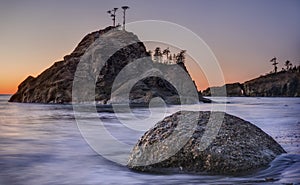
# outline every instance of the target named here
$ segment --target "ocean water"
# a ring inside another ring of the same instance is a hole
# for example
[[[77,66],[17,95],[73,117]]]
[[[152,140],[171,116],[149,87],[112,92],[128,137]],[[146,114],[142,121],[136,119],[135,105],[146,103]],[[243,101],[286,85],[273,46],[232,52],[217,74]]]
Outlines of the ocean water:
[[[9,96],[1,95],[0,100],[0,185],[32,185],[69,184],[74,185],[88,184],[92,185],[107,184],[269,184],[282,184],[289,183],[296,184],[300,183],[300,98],[229,98],[225,100],[221,98],[214,98],[222,106],[226,100],[226,112],[235,115],[253,123],[270,135],[288,152],[279,156],[266,168],[251,174],[239,176],[205,175],[181,174],[151,174],[134,172],[119,164],[108,160],[97,153],[90,147],[82,136],[78,128],[72,105],[55,105],[8,103]],[[114,137],[132,147],[144,131],[135,131],[129,128],[124,128],[118,125],[118,117],[112,113],[101,112],[99,113],[88,113],[86,117],[87,121],[97,124],[99,119],[103,120]],[[166,109],[154,108],[152,110],[167,115],[179,110],[179,106],[172,106]],[[133,110],[136,117],[149,117],[149,111],[144,108],[137,108]],[[196,107],[202,110],[210,110],[210,104],[188,105],[183,108],[192,110]],[[126,113],[118,115],[130,121],[131,117]],[[154,124],[143,121],[144,128],[149,128]],[[107,139],[103,138],[98,142],[105,143]]]

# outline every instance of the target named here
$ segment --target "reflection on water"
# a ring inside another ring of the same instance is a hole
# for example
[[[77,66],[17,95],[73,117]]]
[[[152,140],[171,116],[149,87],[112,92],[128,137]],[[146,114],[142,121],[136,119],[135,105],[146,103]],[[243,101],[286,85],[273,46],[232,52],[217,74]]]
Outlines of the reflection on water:
[[[253,174],[238,177],[178,174],[169,175],[136,173],[131,171],[126,168],[105,159],[92,150],[81,136],[75,121],[72,106],[68,105],[54,105],[7,103],[9,96],[0,96],[0,184],[30,184],[34,185],[47,184],[167,184],[223,184],[244,183],[248,184],[272,182],[281,183],[295,183],[300,182],[300,119],[299,115],[300,109],[300,98],[228,98],[227,112],[243,118],[257,125],[279,142],[288,153],[280,156],[271,163],[270,167]],[[84,119],[97,124],[99,117],[105,122],[106,126],[113,136],[125,143],[133,145],[143,133],[119,124],[113,113],[86,114]],[[133,109],[134,114],[140,118],[147,117],[146,109]],[[173,106],[166,109],[166,114],[171,114],[180,108]],[[210,104],[200,104],[200,110],[210,110]],[[196,105],[185,106],[185,109],[194,110]],[[126,113],[120,115],[125,119],[130,118]],[[145,122],[143,124],[150,124]]]

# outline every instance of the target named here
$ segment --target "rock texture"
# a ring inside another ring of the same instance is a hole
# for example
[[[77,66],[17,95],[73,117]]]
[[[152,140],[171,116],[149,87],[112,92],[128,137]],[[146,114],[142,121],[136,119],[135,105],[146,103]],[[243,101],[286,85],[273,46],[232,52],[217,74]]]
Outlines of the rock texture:
[[[278,143],[256,126],[246,121],[231,115],[225,114],[223,121],[216,136],[206,148],[201,149],[201,143],[204,141],[202,137],[207,129],[208,121],[212,112],[198,112],[182,111],[167,117],[152,128],[143,135],[134,147],[128,162],[128,167],[135,170],[153,172],[184,172],[201,173],[224,174],[233,174],[246,173],[267,166],[276,156],[286,152]],[[175,147],[180,140],[185,137],[189,138],[183,147],[170,157],[154,164],[142,165],[141,161],[150,161],[154,159],[159,159],[168,148]],[[151,152],[147,152],[146,148],[150,146],[163,141],[169,137],[171,133],[175,131],[181,118],[184,122],[184,126],[178,130],[180,137],[175,138],[172,145],[159,147]],[[195,127],[193,126],[191,117],[199,117]],[[192,136],[185,136],[192,129]]]
[[[103,51],[104,54],[106,49],[113,47],[109,43],[104,41],[105,39],[112,40],[117,43],[132,42],[134,43],[132,44],[120,49],[109,58],[97,76],[95,86],[95,101],[101,104],[109,104],[111,99],[112,89],[112,85],[119,72],[128,64],[140,58],[149,56],[143,43],[139,41],[138,37],[132,33],[120,30],[113,27],[107,27],[105,29],[91,33],[84,37],[75,49],[70,55],[65,56],[63,61],[56,62],[49,68],[36,77],[30,76],[18,86],[18,91],[10,98],[9,102],[38,103],[70,103],[72,100],[72,89],[75,72],[78,64],[89,51],[89,47],[94,44],[100,44]],[[146,104],[154,97],[160,97],[165,100],[169,104],[178,104],[179,102],[178,94],[175,88],[165,80],[158,77],[148,77],[137,82],[130,93],[130,99],[131,103]],[[162,64],[168,67],[168,73],[174,73],[172,66],[169,66]],[[187,71],[183,63],[179,65],[186,71]],[[207,100],[202,98],[200,94],[200,100],[206,101]],[[104,40],[103,37],[104,33],[106,35]]]
[[[239,83],[227,84],[221,87],[214,87],[208,88],[202,92],[203,96],[211,96],[211,91],[213,90],[217,92],[226,87],[227,96],[239,96],[262,97],[300,97],[300,71],[282,71],[275,74],[270,74],[253,79],[245,82],[241,84]]]
[[[71,54],[65,56],[63,61],[56,62],[49,68],[44,71],[39,75],[35,79],[35,77],[30,76],[25,80],[18,86],[18,91],[10,98],[9,102],[35,103],[64,103],[71,102],[72,98],[72,85],[76,69],[81,57],[92,43],[98,38],[100,34],[104,34],[114,28],[112,27],[108,27],[103,30],[93,32],[85,36]]]
[[[118,83],[115,80],[116,90],[113,89],[112,98],[111,96],[110,102],[118,103],[119,102],[124,102],[128,97],[124,96],[124,90],[126,91],[128,87],[132,87],[129,94],[129,100],[131,104],[149,104],[154,98],[159,97],[167,104],[178,104],[182,103],[184,104],[197,103],[199,100],[197,90],[195,85],[191,79],[185,66],[183,63],[172,65],[167,65],[159,63],[153,63],[150,58],[143,58],[145,59],[137,60],[131,68],[131,66],[124,70],[126,75],[122,76],[122,81]],[[137,81],[133,81],[132,79],[142,79]],[[183,95],[180,98],[179,94]],[[204,98],[200,100],[204,101]]]

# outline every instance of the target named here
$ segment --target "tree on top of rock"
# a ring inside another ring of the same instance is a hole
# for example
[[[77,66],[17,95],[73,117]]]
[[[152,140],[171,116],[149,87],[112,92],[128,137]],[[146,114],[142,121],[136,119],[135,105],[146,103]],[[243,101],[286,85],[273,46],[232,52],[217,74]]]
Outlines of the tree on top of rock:
[[[179,63],[184,63],[185,61],[185,56],[186,50],[181,50],[176,56],[176,61],[177,65]]]
[[[157,62],[161,62],[162,58],[162,53],[160,47],[156,47],[154,51],[153,58],[154,56],[154,61]]]
[[[292,64],[288,59],[285,63],[286,69],[288,72],[291,68],[292,70]]]
[[[123,6],[121,7],[123,10],[123,30],[125,30],[125,20],[126,16],[125,18],[126,12],[126,10],[129,9],[129,6]]]
[[[109,10],[107,11],[108,15],[109,13],[112,18],[113,22],[113,26],[115,27],[115,22],[116,12],[118,9],[119,8],[115,8],[111,10]]]
[[[274,73],[277,73],[277,63],[278,65],[277,58],[275,57],[273,58],[269,61],[273,63],[272,64],[274,67]]]
[[[169,47],[165,49],[164,49],[162,53],[164,55],[166,55],[166,63],[168,63],[169,57],[170,52]]]

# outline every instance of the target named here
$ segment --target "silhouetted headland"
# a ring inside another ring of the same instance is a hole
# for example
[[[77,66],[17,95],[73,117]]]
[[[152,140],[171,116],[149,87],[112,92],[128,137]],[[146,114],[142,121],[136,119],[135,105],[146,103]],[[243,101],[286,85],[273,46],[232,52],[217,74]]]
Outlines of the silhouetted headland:
[[[269,74],[241,83],[237,82],[237,83],[226,84],[225,86],[219,87],[212,87],[208,88],[202,92],[202,96],[211,96],[211,88],[217,95],[219,90],[220,91],[226,87],[227,96],[239,97],[238,96],[261,97],[300,97],[300,67],[289,70],[285,70],[278,72]]]

